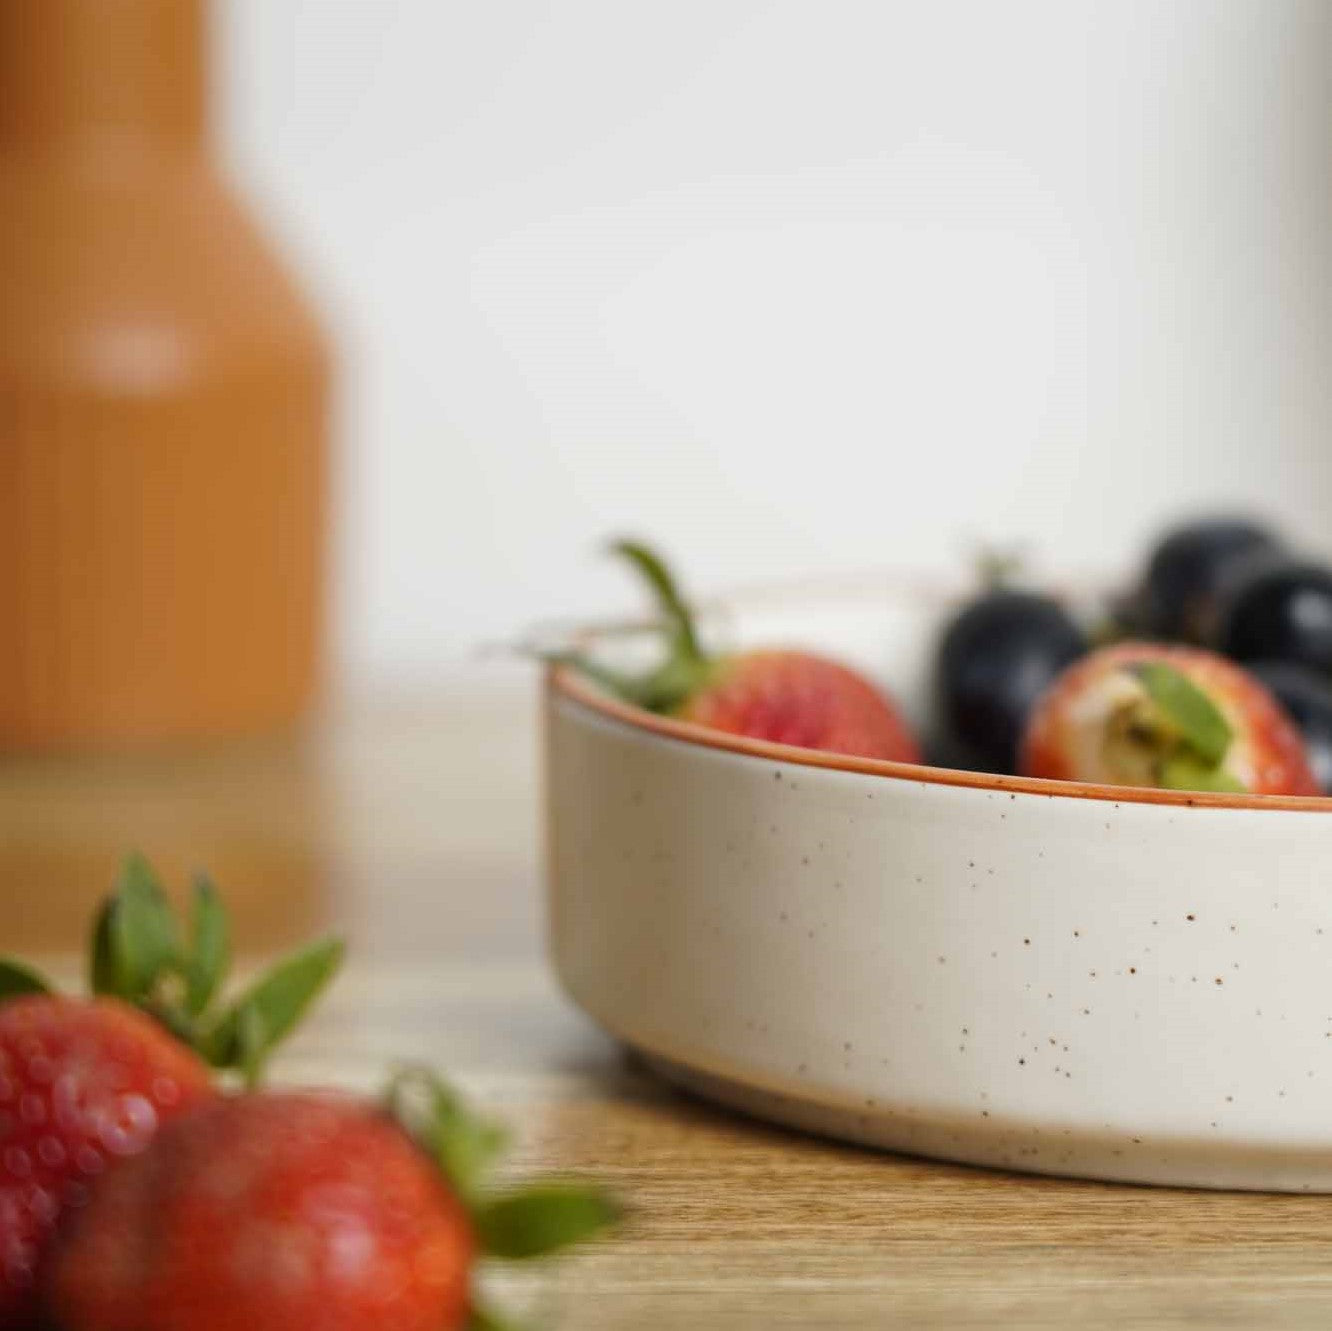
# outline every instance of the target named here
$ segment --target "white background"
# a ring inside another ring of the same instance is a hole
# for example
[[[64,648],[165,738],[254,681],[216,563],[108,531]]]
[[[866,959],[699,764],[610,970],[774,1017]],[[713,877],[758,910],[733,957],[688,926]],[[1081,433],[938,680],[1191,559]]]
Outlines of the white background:
[[[1114,566],[1180,507],[1256,504],[1316,542],[1332,511],[1332,8],[1326,0],[809,0],[792,4],[738,0],[217,0],[221,133],[237,177],[303,269],[341,343],[344,371],[337,572],[339,657],[354,677],[435,673],[474,643],[541,617],[630,605],[630,586],[594,554],[607,533],[640,529],[668,544],[698,587],[814,569],[957,565],[973,541],[1028,537],[1048,566]]]

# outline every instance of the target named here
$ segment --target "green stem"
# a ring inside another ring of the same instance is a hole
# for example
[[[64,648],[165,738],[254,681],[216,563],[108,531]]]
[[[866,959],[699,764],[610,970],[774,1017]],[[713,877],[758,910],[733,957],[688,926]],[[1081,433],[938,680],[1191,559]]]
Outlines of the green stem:
[[[662,558],[643,543],[628,539],[621,539],[611,543],[610,552],[628,561],[637,569],[654,593],[658,606],[672,633],[674,655],[690,663],[700,664],[705,660],[698,641],[692,613],[681,596],[677,585]]]
[[[701,648],[692,613],[661,556],[643,543],[623,538],[612,543],[609,551],[629,563],[649,586],[656,602],[667,647],[664,661],[643,675],[633,676],[607,666],[584,651],[569,649],[539,653],[546,662],[571,666],[614,695],[640,708],[667,714],[675,711],[710,678],[716,663]]]
[[[1012,546],[1005,548],[992,545],[981,546],[976,558],[976,565],[982,589],[987,592],[1006,590],[1013,587],[1024,570],[1026,561],[1019,548]]]
[[[551,664],[571,667],[614,695],[638,706],[647,706],[646,680],[629,676],[622,672],[613,670],[599,662],[586,653],[574,651],[546,653],[542,659]]]
[[[579,652],[552,653],[547,659],[572,665],[615,695],[639,707],[662,713],[672,713],[707,680],[714,664],[701,648],[692,615],[663,559],[641,542],[624,539],[612,543],[610,552],[624,559],[638,572],[654,594],[667,643],[667,655],[660,665],[642,676],[633,677],[611,669]]]

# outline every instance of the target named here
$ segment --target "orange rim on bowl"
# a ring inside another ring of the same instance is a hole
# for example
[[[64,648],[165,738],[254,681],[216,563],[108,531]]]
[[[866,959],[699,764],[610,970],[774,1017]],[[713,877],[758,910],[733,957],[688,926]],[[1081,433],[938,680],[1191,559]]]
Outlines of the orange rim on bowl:
[[[767,760],[851,773],[1028,796],[1204,808],[1325,813],[1332,812],[1332,797],[1193,792],[1095,784],[987,773],[850,756],[802,748],[732,734],[643,710],[613,697],[567,664],[551,664],[546,671],[546,686],[552,695],[561,696],[617,722],[671,740]]]

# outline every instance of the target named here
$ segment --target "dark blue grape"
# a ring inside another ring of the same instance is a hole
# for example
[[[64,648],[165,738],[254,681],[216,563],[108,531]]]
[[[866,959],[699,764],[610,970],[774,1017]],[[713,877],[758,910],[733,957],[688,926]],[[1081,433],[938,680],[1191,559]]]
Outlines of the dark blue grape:
[[[1210,518],[1177,527],[1166,534],[1152,551],[1141,586],[1130,607],[1131,628],[1153,637],[1206,644],[1214,638],[1225,594],[1236,578],[1259,561],[1279,554],[1281,544],[1270,530],[1253,521],[1230,518]]]
[[[1301,664],[1332,679],[1332,572],[1317,563],[1283,560],[1258,568],[1233,591],[1219,632],[1218,645],[1224,653],[1241,662],[1276,661]]]
[[[1083,633],[1056,599],[1028,592],[1003,589],[987,592],[965,607],[946,627],[938,648],[935,675],[936,702],[941,732],[935,750],[949,765],[1001,772],[1014,772],[1018,748],[1030,709],[1054,678],[1088,647]]]

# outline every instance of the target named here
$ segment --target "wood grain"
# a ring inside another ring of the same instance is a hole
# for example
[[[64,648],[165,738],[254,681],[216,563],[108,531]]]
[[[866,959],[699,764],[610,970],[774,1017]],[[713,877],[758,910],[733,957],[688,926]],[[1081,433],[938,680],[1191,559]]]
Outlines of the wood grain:
[[[519,1136],[512,1168],[598,1174],[615,1184],[632,1207],[624,1235],[558,1264],[488,1279],[511,1304],[567,1328],[974,1327],[1325,1327],[1332,1319],[1332,1199],[1168,1191],[1024,1178],[872,1153],[769,1128],[687,1099],[662,1086],[587,1023],[560,995],[542,959],[533,687],[525,679],[513,687],[455,683],[431,695],[343,705],[304,735],[207,754],[0,763],[0,946],[41,953],[71,973],[83,917],[128,845],[140,845],[174,874],[207,862],[238,906],[240,935],[252,958],[317,927],[346,929],[357,957],[326,1008],[281,1063],[281,1078],[373,1089],[392,1060],[423,1060],[448,1070],[474,1097],[510,1118]]]

